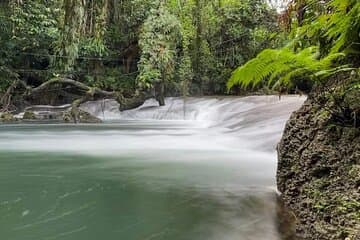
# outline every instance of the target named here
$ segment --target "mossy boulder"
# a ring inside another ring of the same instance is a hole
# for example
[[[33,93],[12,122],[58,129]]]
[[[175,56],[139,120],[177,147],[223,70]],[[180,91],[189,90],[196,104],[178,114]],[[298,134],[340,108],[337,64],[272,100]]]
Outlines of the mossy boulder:
[[[0,113],[0,121],[3,122],[7,123],[10,122],[14,122],[18,120],[14,117],[14,115],[13,114],[6,112],[2,113]]]
[[[87,112],[80,109],[77,109],[76,114],[78,116],[75,116],[74,111],[73,112],[71,108],[63,113],[63,121],[67,123],[100,123],[103,121],[95,116],[94,116]]]
[[[24,120],[33,120],[37,119],[36,114],[34,112],[30,111],[25,111],[23,117]]]

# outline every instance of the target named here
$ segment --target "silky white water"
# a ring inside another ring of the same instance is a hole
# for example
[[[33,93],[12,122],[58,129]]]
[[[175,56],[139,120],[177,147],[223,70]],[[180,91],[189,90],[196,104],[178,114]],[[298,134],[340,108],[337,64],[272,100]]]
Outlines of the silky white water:
[[[305,98],[297,96],[283,96],[280,101],[278,96],[255,96],[242,98],[228,97],[186,98],[167,98],[165,107],[158,107],[155,101],[150,100],[138,109],[120,112],[116,101],[108,100],[86,103],[81,107],[106,121],[102,124],[24,124],[0,125],[0,232],[5,239],[19,240],[28,239],[128,239],[164,239],[225,240],[229,239],[274,240],[281,239],[277,229],[277,222],[275,194],[276,154],[275,146],[280,139],[285,123],[292,112],[300,107]]]

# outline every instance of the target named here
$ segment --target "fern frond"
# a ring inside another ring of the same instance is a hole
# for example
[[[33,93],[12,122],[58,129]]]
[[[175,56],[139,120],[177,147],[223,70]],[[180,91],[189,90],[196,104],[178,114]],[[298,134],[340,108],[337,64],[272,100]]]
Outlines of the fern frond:
[[[262,52],[256,57],[234,71],[228,83],[228,88],[230,89],[235,85],[239,85],[244,88],[259,86],[266,80],[267,85],[273,88],[281,85],[290,86],[292,85],[292,79],[299,78],[311,79],[315,81],[320,75],[315,73],[322,71],[330,73],[337,69],[332,66],[334,62],[345,55],[342,53],[332,54],[322,59],[318,60],[318,47],[312,46],[296,53],[287,48],[276,50],[267,49]]]

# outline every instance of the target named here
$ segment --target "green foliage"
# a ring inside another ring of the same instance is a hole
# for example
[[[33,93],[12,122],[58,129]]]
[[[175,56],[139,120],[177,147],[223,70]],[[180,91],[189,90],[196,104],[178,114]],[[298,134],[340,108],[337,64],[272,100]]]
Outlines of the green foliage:
[[[93,38],[89,37],[89,38],[82,38],[79,44],[79,53],[82,55],[80,56],[99,57],[103,57],[108,55],[108,51],[107,47],[104,42],[101,38]]]
[[[307,3],[310,7],[307,7],[307,17],[304,21],[304,24],[294,29],[292,34],[294,39],[294,47],[303,48],[310,45],[320,45],[321,49],[324,54],[321,56],[331,53],[343,51],[351,52],[355,50],[358,51],[360,38],[358,33],[360,26],[360,3],[355,0],[334,0],[327,3],[319,3],[319,1],[312,0],[308,0]]]
[[[278,29],[276,23],[276,13],[267,5],[262,1],[252,0],[246,1],[220,1],[221,5],[215,4],[208,4],[205,9],[205,13],[204,20],[206,24],[204,37],[208,44],[209,54],[205,54],[203,69],[208,71],[202,74],[208,78],[208,92],[213,92],[222,93],[226,92],[226,80],[231,76],[231,72],[235,67],[243,64],[247,61],[256,56],[256,54],[264,48],[277,46],[276,38]]]
[[[13,74],[12,72],[9,68],[9,60],[10,52],[8,51],[10,47],[9,45],[10,41],[9,40],[11,37],[10,20],[8,15],[9,9],[1,3],[0,12],[0,44],[1,48],[0,53],[0,94],[4,91],[5,91],[11,82],[12,77],[8,77]]]
[[[84,26],[84,20],[85,10],[84,1],[80,0],[64,0],[63,9],[64,13],[64,17],[63,22],[61,28],[61,34],[60,38],[56,41],[55,46],[55,52],[60,57],[56,60],[56,64],[59,69],[63,69],[66,71],[72,70],[79,52],[79,44],[81,37],[81,32]]]
[[[108,47],[113,49],[115,51],[119,51],[119,47],[126,48],[130,43],[138,40],[139,34],[139,29],[149,15],[150,11],[158,6],[158,1],[150,0],[124,0],[120,1],[113,1],[112,9],[109,14],[109,20],[107,24],[106,38],[106,42],[110,43]]]
[[[162,3],[158,8],[152,10],[150,15],[145,21],[140,35],[139,44],[142,52],[138,67],[140,72],[137,79],[141,88],[150,88],[156,83],[168,81],[172,80],[175,67],[175,61],[177,52],[176,48],[181,35],[180,34],[180,26],[177,20],[166,8]]]
[[[308,7],[308,12],[301,26],[298,27],[293,30],[294,38],[287,47],[277,50],[266,49],[256,57],[234,71],[227,85],[229,89],[236,85],[240,85],[242,87],[267,85],[273,87],[285,87],[290,88],[308,81],[318,81],[325,78],[342,71],[349,71],[353,69],[343,61],[348,53],[359,54],[360,4],[355,0],[335,0],[319,6],[321,10],[315,1],[307,1]],[[325,9],[331,9],[331,11],[325,11]]]
[[[107,90],[114,90],[112,89],[120,90],[125,94],[130,93],[136,89],[134,78],[132,75],[129,75],[123,74],[119,68],[105,68],[104,72],[100,75],[96,75],[96,79],[93,74],[88,74],[84,75],[84,82],[89,85],[92,86]]]
[[[108,90],[135,91],[135,88],[148,88],[159,82],[166,84],[171,94],[188,93],[222,94],[226,92],[226,81],[234,67],[244,63],[264,48],[276,46],[276,39],[272,37],[277,31],[275,13],[261,0],[246,0],[242,1],[232,0],[128,0],[116,1],[102,0],[41,0],[37,1],[0,1],[0,91],[5,90],[16,78],[32,86],[36,86],[56,75],[65,75],[93,86],[97,86]]]
[[[50,1],[42,0],[40,1],[25,1],[22,3],[18,3],[14,1],[11,5],[11,11],[10,20],[13,27],[12,32],[12,41],[15,46],[22,51],[34,51],[34,49],[48,49],[53,41],[58,38],[59,32],[57,26],[57,17],[60,10],[58,1]]]
[[[360,2],[356,0],[336,0],[329,3],[329,6],[336,10],[333,13],[326,16],[324,21],[327,21],[327,29],[325,35],[329,41],[333,40],[333,45],[330,52],[337,52],[341,51],[346,50],[350,51],[355,50],[359,53],[360,35],[359,36],[360,22]]]
[[[234,71],[227,85],[229,89],[238,84],[242,87],[246,88],[250,86],[254,87],[265,83],[269,87],[277,88],[286,86],[291,87],[295,86],[293,80],[300,78],[307,80],[319,79],[324,76],[327,76],[334,71],[339,70],[339,69],[333,67],[334,61],[344,56],[345,55],[341,53],[330,55],[322,59],[318,59],[319,53],[317,47],[309,47],[297,53],[288,48],[279,49],[279,50],[268,49],[263,51],[256,57]]]
[[[52,43],[59,35],[57,27],[57,17],[59,14],[59,1],[8,1],[0,3],[0,88],[0,92],[5,91],[14,80],[20,78],[20,73],[17,69],[23,70],[30,67],[36,68],[48,65],[50,59],[49,55]],[[23,76],[27,75],[23,72]]]

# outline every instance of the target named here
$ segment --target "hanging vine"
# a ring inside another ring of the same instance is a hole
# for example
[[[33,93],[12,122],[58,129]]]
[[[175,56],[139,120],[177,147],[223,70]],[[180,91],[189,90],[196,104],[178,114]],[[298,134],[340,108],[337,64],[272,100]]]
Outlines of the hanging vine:
[[[60,40],[58,42],[57,53],[60,57],[56,61],[57,66],[61,69],[63,69],[66,71],[72,70],[79,51],[79,44],[82,33],[84,26],[86,0],[64,0],[63,8],[65,13],[62,25],[61,34]]]

